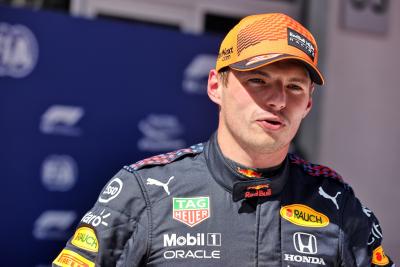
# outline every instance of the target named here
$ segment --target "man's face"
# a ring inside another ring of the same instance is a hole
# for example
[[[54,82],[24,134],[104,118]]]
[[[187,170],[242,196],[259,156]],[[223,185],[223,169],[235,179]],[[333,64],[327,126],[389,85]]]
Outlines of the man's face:
[[[209,97],[220,106],[220,118],[218,131],[227,142],[235,142],[245,149],[257,153],[271,153],[288,148],[298,129],[302,120],[310,111],[312,104],[311,94],[313,86],[305,67],[301,63],[291,60],[282,61],[250,71],[241,72],[233,70],[229,72],[226,88],[218,78],[218,86],[214,85],[216,97]],[[210,81],[212,77],[210,72]]]

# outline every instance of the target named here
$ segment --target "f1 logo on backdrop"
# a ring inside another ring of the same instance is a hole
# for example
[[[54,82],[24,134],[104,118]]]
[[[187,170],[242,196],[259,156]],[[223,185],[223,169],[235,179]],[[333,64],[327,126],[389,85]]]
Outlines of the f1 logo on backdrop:
[[[140,151],[167,151],[174,150],[182,148],[186,146],[185,140],[181,137],[184,133],[184,126],[179,120],[177,116],[168,114],[149,114],[147,117],[139,121],[138,128],[144,136],[138,140],[137,146]]]
[[[314,235],[300,232],[296,232],[293,236],[294,248],[295,246],[296,251],[305,254],[316,254],[317,252],[317,243],[316,238]]]
[[[38,43],[36,37],[30,29],[22,25],[13,25],[6,23],[0,23],[0,77],[5,76],[9,76],[15,78],[22,78],[30,74],[35,67],[38,60]]]
[[[184,71],[184,77],[182,83],[183,90],[188,93],[193,94],[206,94],[207,90],[207,81],[209,70],[214,68],[217,57],[216,55],[201,54],[194,57],[192,61],[189,64]]]
[[[52,210],[46,210],[35,220],[33,230],[33,235],[36,239],[41,240],[66,240],[71,234],[70,229],[77,217],[76,211]]]
[[[84,115],[85,112],[83,108],[78,106],[56,105],[52,105],[47,109],[41,117],[40,129],[42,133],[47,134],[52,134],[70,136],[80,136],[82,131],[77,125],[78,123]]]

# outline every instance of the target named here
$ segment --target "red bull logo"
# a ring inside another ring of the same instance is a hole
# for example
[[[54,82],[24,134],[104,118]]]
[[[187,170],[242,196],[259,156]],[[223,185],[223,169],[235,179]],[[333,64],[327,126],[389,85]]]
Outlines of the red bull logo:
[[[260,197],[266,197],[272,195],[272,190],[268,187],[270,187],[269,184],[259,184],[261,185],[256,185],[247,187],[247,189],[245,193],[245,198]]]
[[[237,167],[237,171],[241,174],[247,177],[254,178],[261,178],[262,176],[262,174],[251,169],[243,169],[239,167]]]
[[[247,187],[247,190],[252,190],[253,188],[253,190],[268,189],[269,187],[269,185],[267,184],[260,184],[262,185],[251,186]]]

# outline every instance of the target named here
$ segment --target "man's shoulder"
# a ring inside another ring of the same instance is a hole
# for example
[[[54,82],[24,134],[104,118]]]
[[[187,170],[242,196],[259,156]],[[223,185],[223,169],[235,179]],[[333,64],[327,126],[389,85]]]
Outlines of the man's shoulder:
[[[289,162],[293,167],[293,165],[299,168],[304,174],[308,176],[324,178],[325,179],[335,181],[347,186],[347,185],[341,175],[331,168],[324,165],[323,165],[312,163],[302,158],[297,155],[290,153],[288,155]]]
[[[138,171],[142,169],[146,169],[158,166],[163,166],[171,164],[182,160],[188,157],[193,157],[203,152],[205,143],[199,143],[186,148],[184,148],[174,151],[157,155],[138,161],[133,164],[124,166],[124,169],[130,172],[134,172]]]

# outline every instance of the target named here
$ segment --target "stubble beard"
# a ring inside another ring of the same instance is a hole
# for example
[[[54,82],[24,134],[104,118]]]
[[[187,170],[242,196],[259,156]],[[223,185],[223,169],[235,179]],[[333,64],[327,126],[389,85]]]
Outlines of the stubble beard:
[[[258,126],[253,123],[249,125],[240,127],[239,125],[231,125],[226,121],[225,125],[228,131],[234,140],[242,149],[250,154],[258,155],[265,154],[271,154],[279,151],[286,147],[289,147],[289,144],[284,142],[285,138],[281,138],[288,134],[285,132],[277,133],[273,133],[265,131]]]

